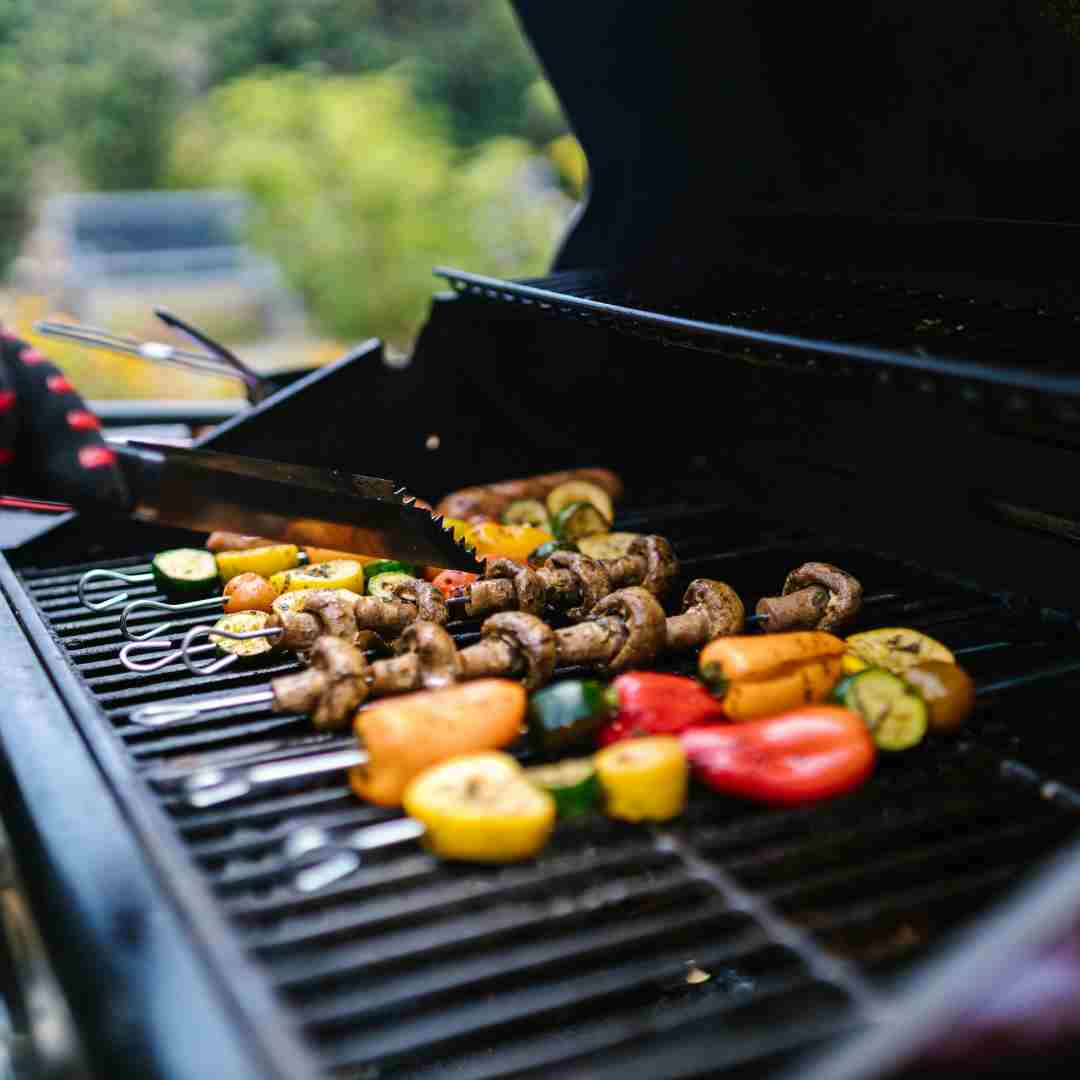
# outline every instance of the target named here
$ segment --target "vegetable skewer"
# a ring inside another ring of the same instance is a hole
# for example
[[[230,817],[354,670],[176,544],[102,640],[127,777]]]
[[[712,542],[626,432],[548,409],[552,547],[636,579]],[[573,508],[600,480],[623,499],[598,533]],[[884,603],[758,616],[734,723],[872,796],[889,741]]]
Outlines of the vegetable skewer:
[[[418,618],[446,623],[450,610],[459,610],[465,617],[474,618],[500,611],[520,610],[538,614],[548,606],[562,610],[571,618],[583,618],[596,602],[617,588],[637,584],[662,597],[679,573],[679,565],[669,543],[661,536],[643,536],[636,539],[627,555],[612,559],[594,560],[576,553],[559,552],[550,557],[541,568],[525,567],[507,559],[489,559],[484,578],[470,584],[462,597],[439,602],[432,600],[418,601],[419,590],[412,587],[426,583],[403,580],[389,589],[390,598],[384,603],[369,595],[356,603],[355,617],[359,629],[399,632]],[[127,606],[120,621],[123,633],[133,639],[143,640],[164,635],[168,623],[137,635],[128,630],[129,620],[141,610],[192,611],[189,605],[167,605],[155,600],[136,600]],[[313,626],[310,620],[300,620],[304,627],[290,627],[284,616],[284,648],[303,648],[288,639],[309,634]],[[226,598],[212,598],[200,604],[200,610],[226,609]],[[281,637],[274,623],[274,637]],[[423,596],[432,595],[429,585]]]
[[[521,612],[501,612],[486,619],[481,628],[482,640],[459,651],[445,629],[434,622],[413,622],[398,640],[397,656],[368,665],[360,651],[345,641],[324,633],[311,648],[311,666],[303,672],[275,679],[259,698],[279,711],[313,711],[317,728],[335,728],[347,723],[348,715],[326,701],[326,692],[346,678],[355,684],[356,706],[369,696],[382,696],[497,675],[517,676],[529,690],[546,684],[557,665],[594,665],[610,673],[647,664],[663,649],[688,649],[741,629],[745,611],[737,595],[727,584],[699,578],[686,589],[683,613],[667,618],[656,599],[640,585],[618,590],[600,601],[587,621],[555,630],[536,616]],[[231,699],[225,696],[207,701],[143,706],[130,716],[134,723],[162,724],[164,717],[180,720],[225,707]],[[187,645],[210,628],[193,626],[184,640]],[[229,638],[231,633],[214,630],[214,634]]]

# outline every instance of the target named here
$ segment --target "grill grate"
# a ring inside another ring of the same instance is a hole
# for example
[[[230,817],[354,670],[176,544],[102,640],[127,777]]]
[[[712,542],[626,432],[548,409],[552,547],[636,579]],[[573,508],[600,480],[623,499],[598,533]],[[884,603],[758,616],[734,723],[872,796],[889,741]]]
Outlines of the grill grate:
[[[986,703],[964,741],[937,741],[880,764],[872,781],[851,796],[819,807],[769,812],[696,791],[688,815],[674,827],[651,831],[597,818],[561,824],[537,863],[491,868],[444,865],[411,843],[368,854],[360,870],[317,894],[295,891],[280,848],[290,830],[305,824],[345,831],[390,819],[394,813],[357,802],[341,778],[323,777],[259,791],[215,810],[191,810],[176,795],[176,781],[200,764],[258,760],[347,742],[340,736],[313,735],[305,719],[250,706],[157,731],[131,724],[130,710],[149,701],[178,700],[256,684],[299,665],[286,661],[217,675],[211,688],[180,665],[147,679],[119,669],[119,615],[80,610],[74,590],[85,565],[20,570],[21,580],[127,754],[131,770],[168,815],[203,883],[327,1070],[349,1076],[491,1078],[513,1075],[678,1076],[772,1066],[839,1033],[880,1020],[891,978],[932,947],[945,932],[1000,895],[1073,832],[1080,758],[1063,722],[1062,690],[1076,675],[1007,691]],[[863,612],[859,626],[910,624],[969,652],[964,661],[980,684],[1003,682],[1078,656],[1073,622],[871,552],[805,542],[793,533],[753,536],[725,513],[700,509],[625,519],[669,535],[689,577],[722,577],[747,599],[774,592],[788,570],[811,555],[846,566],[873,592],[897,596]],[[106,564],[135,570],[146,566],[144,555]],[[460,642],[476,634],[475,623],[450,626]],[[1025,731],[1010,722],[1018,700],[1024,704]],[[688,656],[666,664],[668,670],[692,670]],[[728,551],[714,550],[720,535],[731,538]]]

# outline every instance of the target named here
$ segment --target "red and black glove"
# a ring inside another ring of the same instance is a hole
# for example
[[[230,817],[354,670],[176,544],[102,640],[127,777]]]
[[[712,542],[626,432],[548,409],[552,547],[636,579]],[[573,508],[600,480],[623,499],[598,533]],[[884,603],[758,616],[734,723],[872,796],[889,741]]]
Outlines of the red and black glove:
[[[123,507],[129,499],[126,484],[116,462],[116,456],[101,437],[99,421],[61,371],[40,352],[0,326],[0,493],[11,493],[76,503],[105,503]]]

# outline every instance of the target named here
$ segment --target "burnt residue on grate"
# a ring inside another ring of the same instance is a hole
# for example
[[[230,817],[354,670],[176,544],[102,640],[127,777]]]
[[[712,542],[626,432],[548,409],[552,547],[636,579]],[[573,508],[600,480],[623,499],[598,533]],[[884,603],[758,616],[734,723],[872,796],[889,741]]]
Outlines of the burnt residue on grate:
[[[211,686],[177,664],[150,677],[130,674],[119,665],[119,614],[81,609],[74,591],[85,566],[23,569],[21,578],[144,783],[144,794],[164,807],[203,882],[326,1068],[347,1076],[489,1078],[514,1075],[671,1076],[768,1067],[835,1035],[878,1020],[889,981],[957,924],[1004,893],[1073,831],[1079,799],[1071,785],[1080,775],[1058,775],[1080,757],[1064,713],[1068,680],[1010,687],[1027,674],[1077,657],[1079,643],[1073,623],[870,552],[808,543],[794,534],[740,535],[720,512],[684,509],[625,517],[626,525],[664,532],[677,548],[686,580],[703,575],[728,581],[747,601],[778,592],[788,571],[810,556],[841,564],[862,579],[868,593],[892,597],[867,607],[855,628],[912,625],[959,649],[977,682],[1001,687],[961,738],[930,740],[914,751],[883,760],[862,790],[820,806],[777,812],[695,791],[687,816],[668,829],[633,828],[598,817],[560,824],[548,849],[535,862],[495,868],[445,865],[411,842],[367,854],[357,871],[314,894],[296,890],[281,845],[298,825],[319,825],[341,833],[394,818],[395,813],[358,802],[341,777],[322,777],[266,788],[218,809],[193,810],[176,794],[177,782],[198,766],[261,760],[348,744],[348,736],[314,734],[305,718],[250,705],[157,730],[130,723],[138,705],[251,686],[297,666],[289,657],[216,675]],[[145,554],[108,564],[134,570],[146,567]],[[476,623],[450,625],[459,641],[476,634]],[[667,661],[667,670],[692,670],[692,656]]]

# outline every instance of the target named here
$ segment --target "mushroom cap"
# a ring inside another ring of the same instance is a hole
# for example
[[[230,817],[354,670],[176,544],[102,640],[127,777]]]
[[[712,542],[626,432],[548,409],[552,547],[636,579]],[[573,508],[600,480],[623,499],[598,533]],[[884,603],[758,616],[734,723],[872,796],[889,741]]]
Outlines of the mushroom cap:
[[[630,544],[629,554],[643,556],[647,563],[645,576],[640,585],[655,596],[663,598],[679,574],[679,562],[670,544],[664,537],[657,535],[646,535],[637,538]]]
[[[417,609],[417,619],[441,625],[449,621],[449,612],[444,594],[432,584],[418,579],[400,582],[389,591],[394,598],[414,604]]]
[[[862,585],[857,579],[834,565],[821,562],[808,562],[790,572],[785,581],[783,592],[784,596],[804,588],[818,586],[828,590],[828,600],[816,628],[826,630],[851,620],[857,613],[861,605]]]
[[[354,604],[334,590],[310,590],[304,602],[303,613],[312,615],[318,620],[323,633],[352,642],[357,634],[357,627]]]
[[[395,644],[395,650],[398,654],[415,653],[419,663],[421,685],[427,689],[436,689],[452,684],[460,679],[461,667],[455,643],[443,627],[435,623],[417,620],[405,628]]]
[[[505,641],[525,660],[526,674],[522,681],[526,689],[533,690],[545,685],[553,675],[557,657],[556,637],[551,627],[537,616],[518,611],[497,613],[484,621],[481,634],[485,637],[496,637]]]
[[[347,726],[353,712],[361,705],[368,695],[367,677],[370,669],[364,656],[355,646],[338,637],[323,635],[316,640],[310,652],[310,665],[323,676],[324,686],[312,715],[313,725],[320,730],[338,729]]]
[[[546,565],[568,570],[573,574],[578,591],[579,601],[578,605],[567,610],[565,614],[572,621],[578,621],[590,617],[596,606],[602,599],[611,593],[611,584],[609,575],[603,565],[598,561],[576,552],[556,551],[548,559]]]
[[[727,584],[716,580],[700,578],[692,581],[684,593],[683,612],[696,608],[707,620],[709,639],[739,633],[744,629],[745,608],[738,594]]]
[[[592,618],[613,616],[625,623],[626,637],[620,650],[605,666],[612,672],[649,664],[665,644],[667,635],[665,612],[653,595],[641,586],[632,586],[609,594],[593,607]]]

